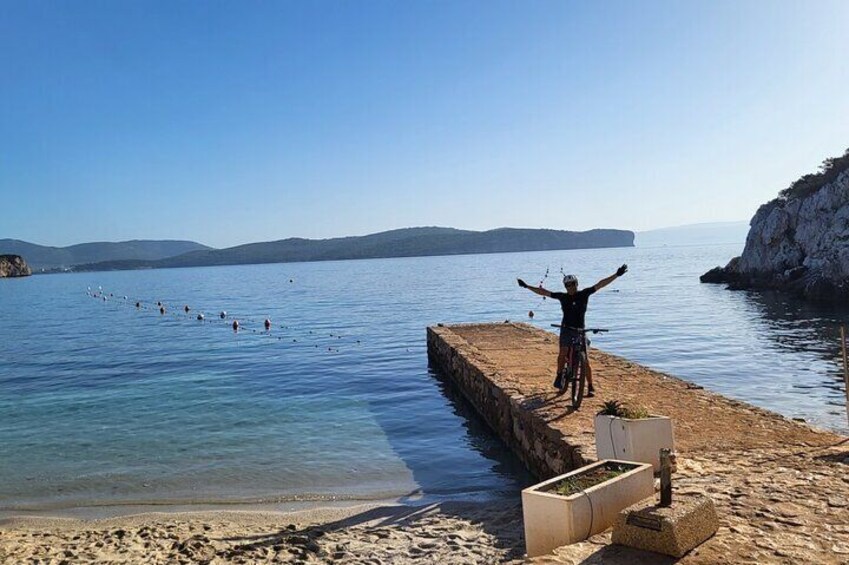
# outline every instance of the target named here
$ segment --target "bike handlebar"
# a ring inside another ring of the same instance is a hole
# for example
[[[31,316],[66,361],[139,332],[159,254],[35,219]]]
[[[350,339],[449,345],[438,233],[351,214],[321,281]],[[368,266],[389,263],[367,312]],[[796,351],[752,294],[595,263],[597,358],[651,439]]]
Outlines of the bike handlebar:
[[[609,332],[609,329],[595,328],[584,328],[586,329],[563,326],[560,324],[551,324],[551,328],[552,327],[570,330],[586,334],[591,332],[593,334]]]

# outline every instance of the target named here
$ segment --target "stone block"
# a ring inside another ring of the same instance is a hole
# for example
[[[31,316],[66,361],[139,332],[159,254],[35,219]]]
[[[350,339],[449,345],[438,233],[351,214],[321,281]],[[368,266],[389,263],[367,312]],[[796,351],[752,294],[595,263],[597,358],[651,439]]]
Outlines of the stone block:
[[[718,517],[712,500],[702,495],[675,497],[671,506],[662,508],[652,499],[640,502],[623,510],[619,515],[614,526],[612,538],[613,543],[643,550],[651,551],[679,558],[714,535],[719,527]]]

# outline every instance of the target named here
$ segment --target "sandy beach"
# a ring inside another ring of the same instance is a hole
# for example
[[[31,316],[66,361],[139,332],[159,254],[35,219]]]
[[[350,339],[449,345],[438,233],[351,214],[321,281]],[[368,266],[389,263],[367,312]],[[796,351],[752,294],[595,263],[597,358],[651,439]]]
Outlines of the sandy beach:
[[[0,562],[61,564],[82,563],[369,563],[474,563],[521,562],[523,551],[521,511],[518,500],[514,503],[445,503],[418,507],[395,505],[364,505],[345,508],[322,508],[289,513],[252,512],[200,512],[170,514],[152,513],[96,520],[45,518],[25,518],[8,520],[0,525]]]
[[[449,502],[421,506],[379,505],[311,509],[291,513],[226,511],[179,513],[153,513],[94,520],[43,518],[21,518],[0,522],[0,563],[59,564],[197,563],[301,563],[396,564],[419,563],[462,564],[526,563],[520,500],[487,502]],[[731,451],[721,463],[709,455],[681,458],[676,480],[676,495],[700,493],[710,496],[717,506],[721,526],[716,536],[680,560],[612,545],[610,530],[583,542],[559,548],[552,554],[529,561],[535,564],[604,564],[608,565],[705,564],[724,563],[732,555],[736,562],[754,564],[843,564],[849,562],[849,478],[844,473],[849,460],[849,447],[845,442],[830,447],[788,448],[758,453]]]

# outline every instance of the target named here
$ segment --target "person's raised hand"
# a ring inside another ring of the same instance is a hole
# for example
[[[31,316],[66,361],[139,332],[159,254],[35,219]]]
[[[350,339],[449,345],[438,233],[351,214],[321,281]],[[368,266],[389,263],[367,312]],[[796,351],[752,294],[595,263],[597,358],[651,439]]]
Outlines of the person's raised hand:
[[[528,286],[521,278],[517,279],[518,285],[523,288],[528,288]]]
[[[623,265],[619,267],[616,273],[619,277],[623,276],[628,270],[628,268],[627,264],[623,264]]]

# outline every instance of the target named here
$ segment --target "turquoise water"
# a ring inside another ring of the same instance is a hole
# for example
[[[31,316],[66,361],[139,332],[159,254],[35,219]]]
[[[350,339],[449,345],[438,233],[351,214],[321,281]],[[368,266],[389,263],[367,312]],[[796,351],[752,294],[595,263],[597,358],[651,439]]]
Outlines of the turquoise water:
[[[838,323],[849,320],[849,312],[805,305],[774,295],[733,292],[698,283],[698,275],[741,251],[736,245],[645,249],[614,249],[55,275],[0,281],[0,512],[58,509],[96,504],[159,504],[385,498],[389,497],[478,498],[513,493],[530,479],[455,393],[427,370],[425,326],[441,322],[527,320],[527,310],[535,310],[534,324],[545,328],[560,318],[557,306],[515,286],[516,275],[536,282],[549,267],[553,274],[545,283],[557,288],[561,265],[589,285],[627,261],[632,272],[591,299],[587,323],[612,328],[595,345],[743,400],[832,429],[847,431],[838,354]],[[261,328],[266,316],[273,321],[270,333]],[[243,325],[237,334],[231,330],[233,318]],[[168,311],[161,316],[155,302],[164,302]],[[92,298],[101,286],[108,299]],[[194,319],[202,310],[207,321]]]

